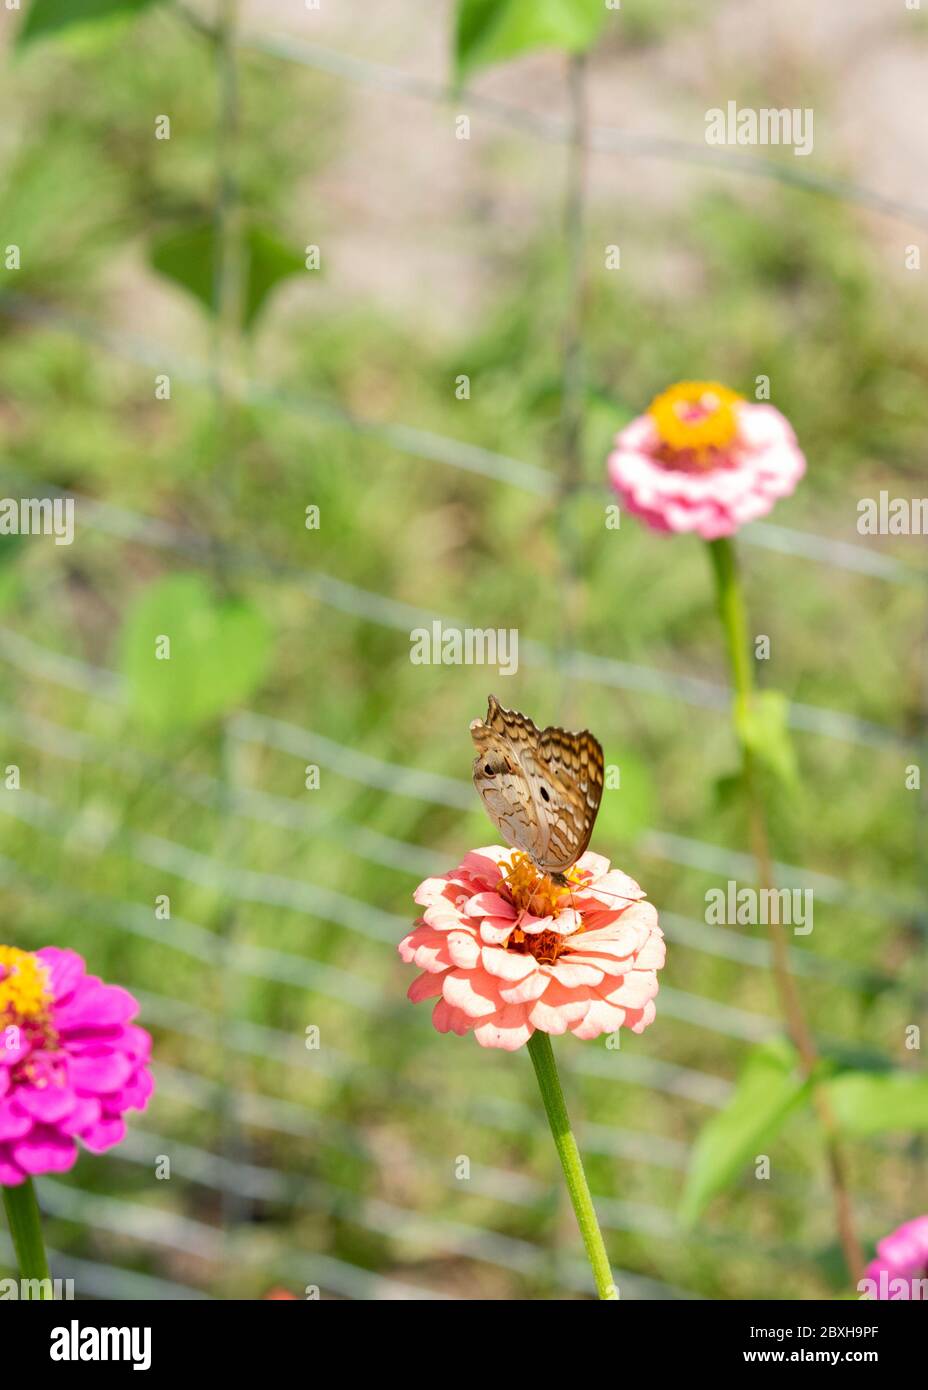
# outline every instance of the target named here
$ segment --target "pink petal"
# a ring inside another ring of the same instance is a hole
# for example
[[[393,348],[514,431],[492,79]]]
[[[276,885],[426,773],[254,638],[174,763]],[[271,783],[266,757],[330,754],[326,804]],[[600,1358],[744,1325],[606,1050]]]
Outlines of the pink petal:
[[[452,963],[447,944],[447,934],[435,930],[430,926],[422,925],[417,928],[399,944],[398,951],[405,962],[416,964],[420,970],[439,971],[447,969]]]
[[[480,939],[484,942],[491,945],[502,944],[507,940],[515,925],[514,921],[501,918],[486,917],[480,922],[479,931]]]
[[[443,996],[448,1003],[471,1018],[475,1018],[493,1014],[499,1007],[498,991],[488,976],[482,973],[452,970],[443,977]]]
[[[441,994],[443,982],[442,975],[428,972],[424,972],[413,981],[407,992],[407,996],[411,1002],[415,1003]]]
[[[602,969],[595,966],[581,963],[574,963],[574,956],[561,958],[548,968],[555,979],[562,985],[568,988],[574,988],[580,986],[597,986],[603,981],[604,973]]]
[[[17,1100],[24,1110],[36,1120],[48,1124],[56,1124],[72,1112],[78,1099],[71,1087],[48,1084],[41,1086],[26,1084],[16,1087]]]
[[[591,888],[594,893],[606,897],[617,897],[634,901],[644,898],[644,891],[637,882],[629,875],[618,869],[612,869],[593,882]]]
[[[36,1126],[28,1136],[10,1144],[13,1161],[29,1175],[36,1175],[46,1172],[63,1172],[69,1170],[76,1162],[78,1151],[73,1139],[47,1127]]]
[[[654,933],[639,951],[635,961],[635,969],[656,970],[664,966],[666,954],[666,944],[661,933]]]
[[[81,982],[68,1003],[55,1005],[54,1014],[54,1024],[62,1035],[72,1031],[88,1028],[100,1029],[126,1023],[138,1012],[138,1003],[129,992],[119,986],[105,985],[93,976]]]
[[[84,1129],[98,1122],[102,1114],[101,1102],[97,1099],[89,1097],[78,1097],[74,1109],[58,1127],[65,1134],[75,1136],[79,1135]]]
[[[52,994],[57,1001],[65,1001],[79,985],[84,978],[86,968],[83,960],[75,951],[54,947],[45,947],[34,953],[49,969],[49,976]]]
[[[658,984],[654,972],[633,970],[623,977],[618,984],[603,990],[602,994],[610,1003],[632,1009],[640,1009],[658,993]]]
[[[475,1038],[484,1047],[497,1047],[507,1051],[513,1051],[524,1045],[532,1035],[534,1029],[528,1020],[525,1006],[515,1005],[506,1005],[503,1009],[499,1010],[492,1019],[479,1023],[474,1030]]]
[[[423,922],[436,931],[446,931],[467,925],[461,908],[451,903],[443,902],[430,905],[423,914]]]
[[[123,1090],[121,1094],[124,1109],[130,1108],[144,1110],[150,1097],[154,1090],[154,1081],[150,1072],[146,1069],[140,1069]]]
[[[554,924],[554,918],[550,915],[543,917],[536,917],[526,910],[518,915],[518,924],[520,929],[527,934],[534,935],[549,930],[553,930]]]
[[[466,969],[473,969],[480,959],[481,949],[476,937],[471,932],[459,931],[452,931],[447,934],[447,952],[454,966]]]
[[[497,893],[486,891],[476,895],[469,900],[464,910],[468,916],[484,916],[514,920],[516,916],[516,911],[512,904]]]
[[[83,1093],[99,1094],[115,1091],[128,1080],[132,1072],[132,1068],[127,1058],[120,1053],[112,1052],[96,1056],[84,1056],[72,1057],[70,1064],[70,1077],[75,1089]]]
[[[608,859],[587,849],[577,862],[576,869],[589,876],[588,882],[603,879],[610,871],[610,863]]]
[[[494,887],[499,882],[501,866],[508,866],[512,851],[503,846],[490,846],[468,853],[462,861],[457,872],[471,876],[488,887]]]
[[[501,979],[514,982],[522,979],[536,971],[537,964],[533,956],[505,950],[495,946],[482,946],[481,959],[483,966],[488,973]]]
[[[633,1033],[640,1034],[652,1023],[656,1015],[656,1007],[653,1000],[649,1000],[636,1017],[631,1011],[626,1011],[625,1025],[630,1028]]]
[[[580,964],[596,968],[603,975],[622,976],[630,970],[637,961],[637,957],[633,955],[623,956],[617,959],[604,953],[577,951],[572,951],[567,958],[571,964]]]
[[[448,886],[448,877],[433,877],[425,880],[417,887],[413,896],[416,903],[423,906],[429,905],[444,894]]]
[[[549,987],[551,983],[551,977],[542,969],[536,969],[534,973],[527,975],[524,979],[513,984],[501,985],[499,989],[500,999],[508,1003],[529,1003],[539,998]]]
[[[590,1005],[592,996],[587,991],[570,991],[559,985],[557,981],[553,981],[545,995],[531,1007],[529,1017],[534,1026],[553,1035],[561,1035],[573,1024],[584,1017]]]
[[[571,1026],[574,1035],[582,1039],[592,1039],[604,1033],[613,1033],[621,1027],[625,1019],[625,1011],[609,1003],[603,999],[594,999],[582,1020]]]
[[[126,1130],[125,1122],[121,1119],[103,1119],[81,1134],[81,1141],[91,1152],[102,1152],[121,1142],[125,1136]]]
[[[120,1043],[120,1049],[137,1062],[142,1063],[147,1062],[150,1058],[152,1047],[152,1039],[150,1034],[144,1029],[134,1024],[130,1024],[123,1031]]]
[[[29,1133],[33,1126],[33,1120],[31,1116],[19,1107],[15,1097],[0,1101],[0,1143],[13,1139],[18,1139]]]
[[[473,1019],[470,1018],[459,1009],[454,1008],[443,998],[439,998],[434,1006],[432,1017],[434,1027],[441,1033],[454,1032],[459,1036],[464,1035],[473,1025]]]
[[[26,1180],[27,1175],[19,1166],[14,1164],[11,1158],[1,1145],[0,1148],[0,1186],[19,1186]]]

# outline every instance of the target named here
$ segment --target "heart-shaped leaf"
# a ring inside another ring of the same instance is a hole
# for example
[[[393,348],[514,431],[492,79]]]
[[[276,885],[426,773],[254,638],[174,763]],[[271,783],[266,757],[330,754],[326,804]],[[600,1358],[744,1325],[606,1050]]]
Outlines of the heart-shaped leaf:
[[[151,265],[160,273],[192,294],[210,312],[214,312],[218,261],[218,247],[215,226],[211,221],[184,227],[164,234],[155,241],[150,252]],[[285,278],[305,271],[303,259],[271,233],[259,227],[250,227],[245,230],[243,241],[243,325],[247,330],[252,327],[274,288]]]
[[[162,579],[147,588],[128,614],[122,634],[122,668],[127,679],[133,710],[143,722],[160,731],[191,727],[222,714],[249,697],[265,675],[272,649],[270,630],[262,614],[245,602],[215,599],[199,575],[185,574]]]

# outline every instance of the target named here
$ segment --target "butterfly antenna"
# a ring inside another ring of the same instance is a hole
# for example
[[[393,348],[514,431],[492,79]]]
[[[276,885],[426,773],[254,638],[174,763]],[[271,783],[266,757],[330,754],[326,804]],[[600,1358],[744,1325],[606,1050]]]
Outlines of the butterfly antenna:
[[[625,895],[610,892],[606,890],[598,889],[596,891],[606,898],[612,898],[616,903],[623,902],[629,904],[639,899],[630,898]],[[582,891],[585,885],[572,883],[564,874],[563,879],[563,883],[569,890],[571,902],[571,907],[576,910],[573,898],[573,888],[575,887]]]

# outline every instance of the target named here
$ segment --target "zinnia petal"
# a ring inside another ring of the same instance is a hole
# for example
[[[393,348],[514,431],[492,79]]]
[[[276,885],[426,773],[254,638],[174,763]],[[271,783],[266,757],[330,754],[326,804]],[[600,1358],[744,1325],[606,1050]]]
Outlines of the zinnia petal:
[[[524,1045],[535,1030],[529,1022],[525,1005],[507,1005],[490,1019],[479,1023],[474,1030],[475,1038],[484,1047],[497,1047],[507,1051],[513,1051]]]
[[[486,973],[481,971],[465,971],[456,969],[443,976],[443,997],[454,1007],[473,1019],[495,1013],[499,1005],[498,990]]]

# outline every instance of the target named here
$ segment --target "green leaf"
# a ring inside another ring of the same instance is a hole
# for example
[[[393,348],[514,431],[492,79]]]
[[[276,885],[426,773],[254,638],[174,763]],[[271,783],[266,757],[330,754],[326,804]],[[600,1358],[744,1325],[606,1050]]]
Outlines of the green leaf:
[[[151,264],[158,272],[181,286],[199,300],[209,312],[214,312],[218,251],[215,225],[210,221],[166,233],[156,240],[150,251]],[[245,232],[243,242],[243,325],[247,329],[252,327],[268,296],[281,280],[306,270],[303,258],[268,232],[258,227],[248,227]]]
[[[798,785],[798,768],[794,749],[788,727],[788,701],[780,691],[767,690],[755,695],[747,711],[738,714],[738,733],[743,742],[759,762],[792,790]]]
[[[717,809],[726,810],[739,804],[744,794],[744,777],[741,771],[726,774],[714,780],[713,787],[713,800]]]
[[[574,53],[583,52],[594,43],[609,14],[603,0],[459,0],[455,40],[455,57],[458,77],[463,78],[479,67],[513,58],[532,49],[551,47]]]
[[[161,1],[159,0],[33,0],[16,35],[16,46],[20,48],[38,39],[53,36],[63,30],[107,20],[129,18]]]
[[[19,533],[5,534],[0,534],[0,568],[14,561],[24,550],[26,536]]]
[[[787,1118],[807,1097],[810,1085],[801,1075],[795,1050],[785,1039],[776,1039],[752,1050],[739,1077],[734,1094],[727,1107],[704,1126],[695,1144],[686,1178],[680,1210],[681,1222],[691,1224],[697,1220],[713,1197],[730,1185],[747,1167],[781,1128]]]
[[[263,615],[245,602],[214,599],[207,585],[198,575],[171,576],[148,586],[129,612],[122,633],[122,668],[128,682],[132,707],[140,720],[159,731],[186,728],[219,716],[249,697],[265,675],[272,651],[271,635]],[[158,659],[158,649],[164,650],[163,638],[169,639],[169,659]]]
[[[251,227],[246,234],[247,271],[244,315],[246,327],[250,326],[260,311],[266,298],[281,281],[293,275],[307,273],[304,258],[278,239],[275,235],[259,227]]]
[[[848,1136],[867,1136],[887,1131],[911,1131],[928,1129],[928,1075],[896,1071],[883,1072],[843,1072],[825,1084],[839,1128]]]

